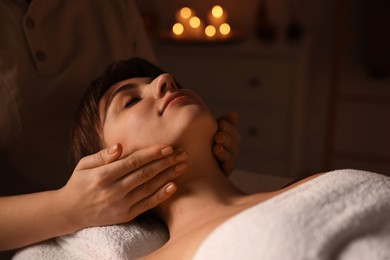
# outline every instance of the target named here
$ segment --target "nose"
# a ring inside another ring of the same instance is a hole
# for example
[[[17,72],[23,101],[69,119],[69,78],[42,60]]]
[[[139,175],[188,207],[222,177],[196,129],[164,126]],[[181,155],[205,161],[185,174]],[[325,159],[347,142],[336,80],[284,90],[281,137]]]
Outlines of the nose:
[[[170,91],[175,90],[176,88],[174,80],[172,76],[172,75],[165,73],[166,74],[162,74],[155,79],[155,96],[156,98],[160,98],[164,97],[167,92]]]

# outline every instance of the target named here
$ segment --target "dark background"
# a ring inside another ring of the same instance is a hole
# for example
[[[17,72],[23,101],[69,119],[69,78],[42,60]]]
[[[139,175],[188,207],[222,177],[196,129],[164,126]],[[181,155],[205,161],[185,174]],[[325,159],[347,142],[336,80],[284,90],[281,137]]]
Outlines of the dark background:
[[[272,28],[275,38],[270,44],[278,44],[286,39],[287,30],[293,21],[298,22],[298,32],[311,41],[311,51],[305,107],[305,120],[303,150],[303,165],[302,176],[338,168],[354,168],[390,174],[390,43],[390,2],[385,0],[319,0],[315,1],[305,0],[283,0],[261,1],[251,0],[236,1],[230,0],[222,1],[179,1],[175,0],[159,1],[139,1],[138,4],[145,17],[152,35],[157,31],[167,31],[173,23],[175,11],[181,7],[188,6],[196,10],[201,19],[214,4],[219,4],[227,10],[232,27],[241,29],[248,38],[257,37],[256,24],[261,3],[265,5],[267,19]],[[294,29],[290,34],[297,35],[297,28]]]

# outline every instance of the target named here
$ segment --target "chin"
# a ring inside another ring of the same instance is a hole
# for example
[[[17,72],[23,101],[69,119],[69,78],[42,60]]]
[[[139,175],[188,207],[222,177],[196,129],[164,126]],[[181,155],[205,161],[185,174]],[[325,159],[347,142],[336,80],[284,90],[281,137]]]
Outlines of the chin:
[[[197,111],[189,111],[192,113],[178,113],[176,122],[172,126],[171,131],[178,133],[170,136],[173,137],[170,143],[171,145],[183,147],[195,143],[195,145],[204,144],[210,145],[218,128],[216,120],[212,114],[207,110],[202,109]]]

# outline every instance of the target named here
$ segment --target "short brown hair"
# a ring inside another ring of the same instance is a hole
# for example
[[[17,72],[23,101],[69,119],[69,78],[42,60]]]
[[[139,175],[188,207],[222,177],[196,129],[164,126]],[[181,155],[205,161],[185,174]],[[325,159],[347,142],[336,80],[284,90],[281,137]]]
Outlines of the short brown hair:
[[[155,65],[141,58],[135,57],[126,60],[120,60],[113,63],[107,68],[103,75],[92,81],[80,101],[76,111],[74,125],[71,134],[71,148],[72,166],[75,167],[81,158],[99,151],[103,149],[101,139],[101,125],[99,113],[99,102],[107,90],[113,85],[121,81],[132,78],[141,77],[149,77],[154,79],[165,72]]]

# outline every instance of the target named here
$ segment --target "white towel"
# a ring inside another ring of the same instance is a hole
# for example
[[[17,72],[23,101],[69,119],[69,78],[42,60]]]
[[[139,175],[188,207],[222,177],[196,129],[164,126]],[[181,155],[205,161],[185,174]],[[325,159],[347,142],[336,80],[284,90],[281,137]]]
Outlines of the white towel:
[[[378,174],[353,170],[340,170],[325,174],[321,176],[244,211],[225,222],[213,231],[202,244],[193,258],[197,260],[220,259],[243,259],[247,260],[256,259],[270,260],[337,259],[369,260],[390,259],[390,178]]]
[[[95,260],[99,259],[110,260],[135,259],[145,255],[155,250],[163,245],[168,240],[169,236],[167,229],[161,222],[156,219],[143,216],[139,220],[135,220],[125,224],[100,227],[87,228],[69,235],[63,236],[35,245],[31,246],[19,251],[13,258],[13,260],[57,260],[79,260]]]

